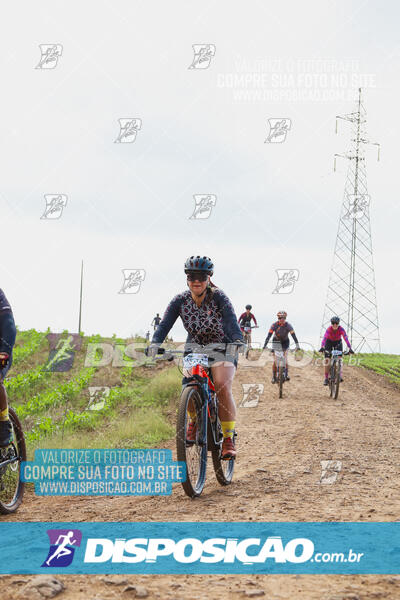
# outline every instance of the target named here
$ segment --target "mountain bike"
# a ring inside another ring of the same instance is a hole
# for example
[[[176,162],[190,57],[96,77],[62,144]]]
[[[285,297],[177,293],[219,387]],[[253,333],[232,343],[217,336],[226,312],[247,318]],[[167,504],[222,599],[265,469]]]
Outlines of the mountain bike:
[[[218,482],[222,486],[228,485],[232,482],[235,458],[226,460],[222,459],[222,450],[223,434],[218,412],[218,400],[212,378],[208,355],[193,352],[183,357],[183,366],[191,372],[190,378],[186,376],[179,402],[176,431],[177,460],[186,463],[186,479],[181,485],[188,496],[193,498],[201,495],[205,484],[208,452],[211,452],[214,471]],[[195,441],[191,442],[187,441],[187,431],[190,417],[189,412],[196,414],[196,434]],[[159,348],[157,353],[166,355],[170,361],[176,356],[185,354],[181,351],[167,350]],[[213,352],[224,352],[226,348],[213,348]],[[233,443],[238,435],[234,431]],[[240,344],[230,344],[235,347]]]
[[[21,424],[14,410],[9,406],[9,416],[12,426],[12,438],[10,444],[4,448],[0,448],[0,513],[9,514],[16,511],[20,505],[23,497],[25,484],[20,479],[21,462],[26,460],[26,448],[24,436]]]
[[[283,392],[283,384],[286,380],[286,367],[287,365],[286,352],[281,350],[275,350],[274,353],[276,358],[277,374],[277,379],[279,394],[279,398],[282,398]]]
[[[341,350],[332,349],[329,354],[330,358],[330,372],[329,383],[330,397],[337,399],[339,394],[339,390],[341,374],[342,370],[342,356],[350,353],[345,351],[345,353]]]
[[[244,343],[246,344],[246,348],[244,354],[246,359],[248,359],[249,353],[251,349],[251,330],[254,328],[258,328],[258,326],[256,326],[246,325],[242,327],[243,331],[243,335]]]
[[[286,350],[286,351],[273,348],[270,352],[275,355],[276,359],[276,378],[278,385],[278,397],[281,399],[283,396],[283,385],[287,378],[287,352],[295,352],[291,349]]]

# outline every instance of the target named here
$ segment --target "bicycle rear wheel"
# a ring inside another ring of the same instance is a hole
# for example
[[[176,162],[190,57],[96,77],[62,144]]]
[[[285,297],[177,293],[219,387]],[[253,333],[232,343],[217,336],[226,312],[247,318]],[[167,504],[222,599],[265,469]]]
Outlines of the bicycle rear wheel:
[[[207,441],[203,442],[203,437],[204,426],[208,425],[203,423],[203,415],[201,395],[197,387],[193,386],[186,386],[181,395],[178,412],[176,436],[177,460],[185,462],[186,466],[186,481],[182,482],[182,486],[186,494],[190,497],[195,497],[200,496],[204,487],[206,477],[207,455]],[[188,413],[189,403],[193,406],[196,416],[197,429],[195,442],[189,444],[186,439],[186,434],[190,418]]]
[[[25,441],[21,424],[14,410],[9,406],[9,416],[13,430],[11,443],[5,448],[0,448],[0,513],[5,514],[9,514],[17,510],[21,503],[23,497],[25,484],[20,479],[21,461],[26,461],[26,450]]]
[[[212,457],[214,470],[218,483],[223,486],[228,485],[232,482],[234,469],[235,460],[233,457],[229,460],[221,460],[221,447],[215,447],[212,451]],[[217,429],[218,433],[221,440],[222,440],[222,429],[218,418]],[[236,439],[237,435],[235,431],[233,438],[234,446]]]

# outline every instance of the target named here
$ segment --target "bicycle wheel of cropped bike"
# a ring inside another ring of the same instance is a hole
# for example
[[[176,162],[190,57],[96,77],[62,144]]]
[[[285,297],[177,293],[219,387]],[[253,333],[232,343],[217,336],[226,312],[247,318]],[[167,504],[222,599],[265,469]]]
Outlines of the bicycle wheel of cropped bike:
[[[17,510],[22,501],[25,483],[20,480],[21,461],[26,461],[26,449],[22,426],[14,410],[10,406],[9,411],[9,416],[12,426],[13,433],[11,443],[5,448],[0,448],[0,513],[7,514],[11,513]]]
[[[214,471],[218,482],[221,486],[228,485],[232,482],[234,470],[235,459],[223,460],[221,458],[221,448],[220,447],[212,449],[212,456]],[[219,436],[222,440],[222,428],[218,419],[218,430]],[[236,431],[233,438],[234,446],[236,439]]]
[[[203,424],[203,417],[201,396],[198,390],[195,386],[187,386],[183,391],[180,400],[177,419],[176,444],[177,450],[177,460],[182,461],[186,463],[186,481],[181,483],[186,494],[190,497],[195,497],[200,495],[204,487],[206,477],[207,455],[207,437],[203,443],[204,426],[208,423]],[[186,435],[190,418],[188,410],[196,412],[196,437],[195,441],[191,443],[187,442]]]

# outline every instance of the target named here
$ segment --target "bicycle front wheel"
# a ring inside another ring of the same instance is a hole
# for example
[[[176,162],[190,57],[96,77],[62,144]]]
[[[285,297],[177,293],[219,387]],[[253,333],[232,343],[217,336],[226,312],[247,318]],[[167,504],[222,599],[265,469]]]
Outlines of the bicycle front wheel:
[[[337,399],[338,395],[339,383],[339,379],[340,375],[337,361],[335,359],[332,364],[330,372],[330,396],[333,398]]]
[[[334,394],[334,399],[337,399],[339,394],[340,378],[341,366],[339,361],[336,361],[335,385]]]
[[[21,461],[26,461],[26,450],[25,441],[21,424],[14,410],[9,406],[9,416],[12,426],[12,440],[8,447],[0,449],[0,513],[9,514],[17,510],[21,503],[23,497],[25,484],[20,479]]]
[[[218,483],[223,486],[228,485],[232,482],[234,469],[235,459],[233,458],[226,460],[221,460],[221,445],[212,450],[212,457],[214,470]],[[217,429],[219,433],[219,436],[222,440],[222,429],[218,418]],[[235,446],[235,443],[237,434],[235,431],[233,438],[233,442]]]
[[[200,496],[204,487],[206,477],[207,455],[207,438],[203,432],[208,423],[203,423],[203,415],[201,395],[197,387],[193,386],[187,386],[183,391],[181,395],[178,412],[176,436],[177,460],[186,463],[186,481],[182,482],[182,486],[186,494],[190,497],[195,497]],[[196,413],[196,429],[195,440],[190,442],[187,439],[187,432],[190,420],[189,411]]]
[[[282,398],[283,396],[283,390],[284,374],[284,370],[282,365],[280,365],[279,368],[278,375],[279,393],[279,398]]]

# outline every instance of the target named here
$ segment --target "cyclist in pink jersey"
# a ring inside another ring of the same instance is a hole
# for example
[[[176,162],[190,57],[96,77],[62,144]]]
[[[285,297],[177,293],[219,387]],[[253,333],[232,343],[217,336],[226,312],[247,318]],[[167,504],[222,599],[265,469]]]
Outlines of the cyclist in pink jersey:
[[[349,354],[354,354],[344,328],[339,325],[340,321],[339,317],[335,316],[331,318],[331,325],[327,329],[322,340],[320,351],[325,354],[325,374],[324,385],[329,385],[329,367],[331,352],[333,349],[343,351],[342,340],[342,336],[345,341],[349,349]],[[343,381],[342,374],[340,372],[340,381]]]

